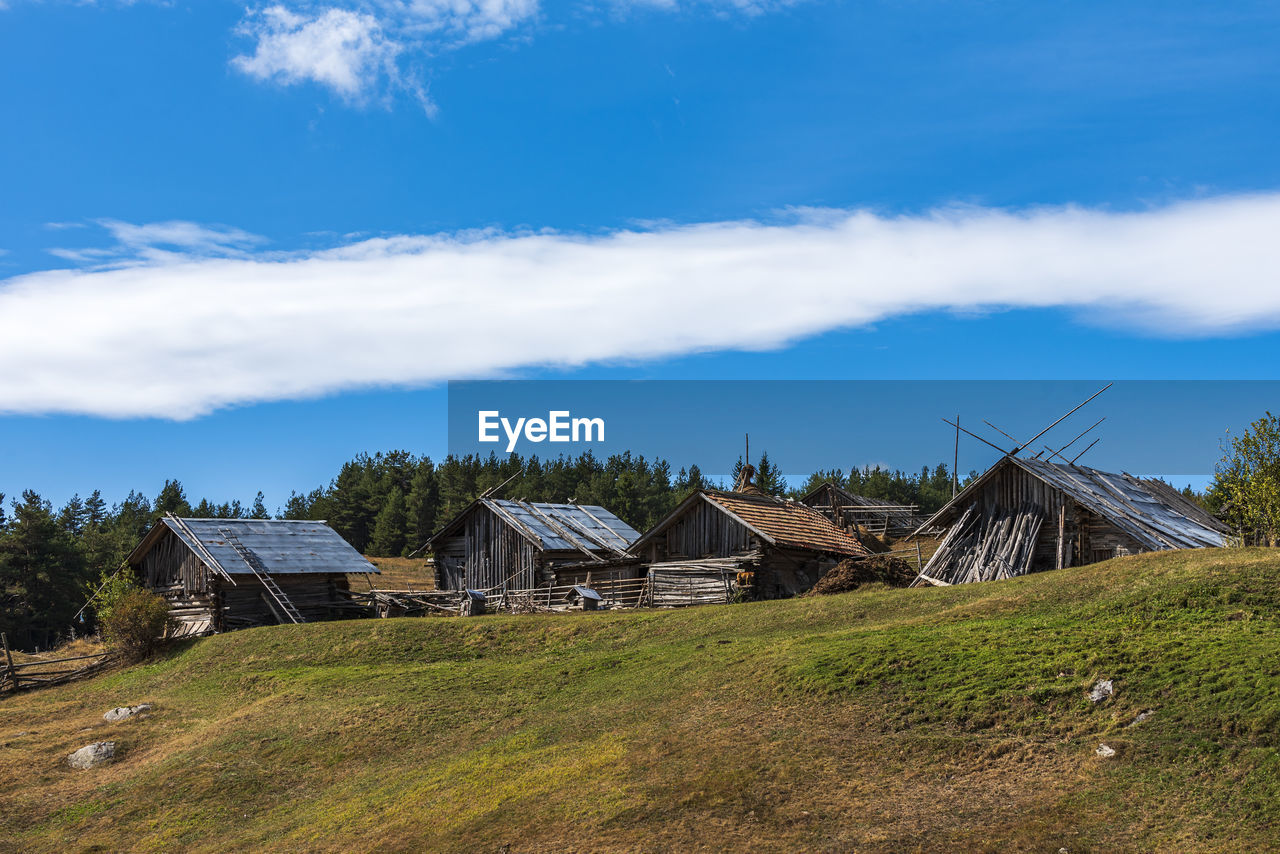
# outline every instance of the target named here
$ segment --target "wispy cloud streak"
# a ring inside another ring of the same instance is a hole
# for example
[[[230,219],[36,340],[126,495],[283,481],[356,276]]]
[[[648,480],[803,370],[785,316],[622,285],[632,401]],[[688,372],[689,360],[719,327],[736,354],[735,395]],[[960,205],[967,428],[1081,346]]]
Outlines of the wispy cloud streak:
[[[234,257],[203,247],[150,253],[156,235],[182,229],[176,224],[114,228],[118,235],[149,234],[140,256],[113,268],[64,269],[31,274],[0,283],[0,410],[17,413],[71,412],[114,417],[192,418],[231,405],[300,398],[372,386],[418,386],[451,378],[491,376],[524,368],[666,358],[700,351],[769,349],[829,330],[860,327],[910,312],[1054,308],[1077,312],[1085,321],[1113,324],[1161,336],[1229,335],[1280,327],[1280,194],[1191,201],[1138,213],[1066,208],[1010,211],[965,207],[912,216],[885,216],[866,211],[796,211],[781,222],[740,221],[668,226],[598,235],[489,233],[378,238],[317,252],[266,255],[239,239]]]

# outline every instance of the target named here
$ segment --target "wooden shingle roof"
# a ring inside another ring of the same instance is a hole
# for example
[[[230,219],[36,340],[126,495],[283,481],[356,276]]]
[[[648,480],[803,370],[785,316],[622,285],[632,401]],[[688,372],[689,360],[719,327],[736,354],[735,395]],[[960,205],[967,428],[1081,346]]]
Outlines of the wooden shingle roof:
[[[856,538],[836,525],[824,515],[802,503],[784,500],[770,495],[712,490],[702,490],[693,494],[664,519],[632,545],[633,551],[668,527],[696,502],[705,501],[751,530],[772,545],[854,557],[867,556],[870,552]]]

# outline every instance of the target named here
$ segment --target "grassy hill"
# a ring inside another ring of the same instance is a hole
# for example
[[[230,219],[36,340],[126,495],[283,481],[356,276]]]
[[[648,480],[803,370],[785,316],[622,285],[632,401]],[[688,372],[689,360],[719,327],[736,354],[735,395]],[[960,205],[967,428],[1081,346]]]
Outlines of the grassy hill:
[[[516,617],[397,619],[255,629],[188,643],[155,663],[0,702],[0,846],[25,851],[194,850],[419,851],[710,850],[847,851],[1258,851],[1280,845],[1280,554],[1265,549],[1147,555],[1004,582],[946,589],[862,591],[840,596],[676,611]],[[83,744],[104,738],[119,741],[123,755],[110,767],[73,772],[62,759]],[[148,718],[107,725],[100,717],[110,706],[155,703]],[[1085,693],[1098,677],[1114,679],[1114,698],[1094,706]],[[1102,742],[1118,751],[1112,759],[1094,755]]]

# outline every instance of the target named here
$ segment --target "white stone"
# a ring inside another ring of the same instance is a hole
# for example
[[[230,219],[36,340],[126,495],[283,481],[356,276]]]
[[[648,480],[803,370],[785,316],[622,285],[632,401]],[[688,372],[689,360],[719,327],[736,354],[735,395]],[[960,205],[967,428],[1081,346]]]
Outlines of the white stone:
[[[1154,715],[1154,710],[1144,710],[1138,714],[1132,722],[1127,726],[1131,727],[1135,726],[1145,721]]]
[[[1097,756],[1104,758],[1110,758],[1116,756],[1116,750],[1113,748],[1105,744],[1101,744],[1095,752]]]
[[[1114,695],[1114,687],[1111,680],[1099,680],[1092,688],[1089,694],[1089,699],[1094,703],[1100,702]]]
[[[82,770],[92,768],[109,762],[114,758],[116,743],[111,741],[106,741],[89,744],[69,755],[67,761],[71,767]]]
[[[110,710],[103,715],[105,721],[112,722],[122,720],[135,715],[150,711],[152,707],[150,704],[140,704],[140,705],[129,707],[118,707]]]

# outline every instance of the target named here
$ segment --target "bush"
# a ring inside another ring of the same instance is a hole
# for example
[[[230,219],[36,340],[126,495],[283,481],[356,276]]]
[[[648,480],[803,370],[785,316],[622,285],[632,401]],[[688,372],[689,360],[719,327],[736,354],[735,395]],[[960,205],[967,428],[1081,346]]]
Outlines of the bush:
[[[151,656],[160,645],[172,622],[168,604],[165,599],[146,590],[136,587],[124,591],[117,597],[101,620],[102,634],[109,648],[128,661],[141,661]]]

